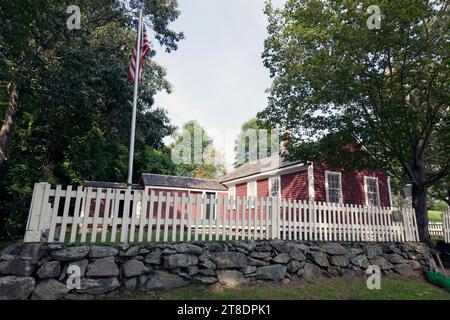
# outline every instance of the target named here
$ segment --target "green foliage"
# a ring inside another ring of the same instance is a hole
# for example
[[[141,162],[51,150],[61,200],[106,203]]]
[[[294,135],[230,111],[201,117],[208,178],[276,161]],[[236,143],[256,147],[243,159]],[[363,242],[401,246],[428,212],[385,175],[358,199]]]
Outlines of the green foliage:
[[[448,204],[441,200],[435,200],[430,207],[431,210],[440,211],[438,212],[447,211],[448,209]]]
[[[176,168],[175,164],[171,161],[170,149],[166,147],[158,150],[150,147],[146,147],[143,149],[138,151],[135,156],[135,160],[136,172],[143,173],[150,173],[172,175],[176,175]]]
[[[176,166],[176,175],[183,176],[210,179],[218,178],[222,176],[226,173],[225,163],[222,155],[214,148],[212,139],[200,124],[196,120],[192,120],[185,123],[179,132],[175,134],[175,141],[171,146],[172,150],[172,154],[179,158],[181,163]],[[185,150],[191,154],[184,155]]]
[[[237,168],[251,160],[257,160],[255,159],[250,159],[250,157],[256,155],[250,155],[250,140],[249,132],[256,130],[256,140],[257,138],[256,146],[252,146],[255,148],[257,159],[265,158],[271,154],[271,131],[266,129],[256,118],[252,118],[246,122],[242,125],[237,137],[235,141],[235,145],[234,149],[235,153],[235,160],[233,164],[234,168]],[[265,142],[265,146],[261,144],[263,137],[258,135],[258,130],[265,129],[267,130],[267,138]],[[238,154],[243,152],[243,154]]]
[[[428,213],[429,220],[433,222],[442,222],[443,220],[442,215],[442,211],[439,211],[429,210]]]
[[[82,13],[80,30],[69,30],[66,26],[66,19],[70,16],[65,12],[68,5],[65,1],[0,0],[0,115],[4,114],[9,98],[6,88],[8,84],[15,83],[19,90],[19,112],[14,125],[7,154],[8,159],[0,168],[0,237],[23,233],[34,183],[41,181],[65,184],[79,184],[86,180],[118,181],[122,182],[126,180],[133,88],[129,82],[127,72],[136,37],[131,27],[136,25],[136,10],[130,10],[123,1],[115,0],[100,1],[86,0],[78,2]],[[171,87],[166,78],[165,69],[150,59],[144,61],[143,76],[140,86],[136,134],[136,158],[133,176],[136,183],[140,170],[162,173],[171,172],[172,168],[163,141],[164,137],[172,134],[174,128],[170,123],[165,110],[154,106],[154,95],[162,89],[170,93]],[[154,32],[150,32],[167,51],[176,50],[178,42],[184,35],[170,30],[167,25],[178,17],[177,2],[172,0],[146,0],[146,23],[154,27]],[[153,50],[148,57],[156,55]]]
[[[366,0],[332,1],[310,0],[288,0],[283,9],[274,9],[269,3],[265,9],[269,19],[269,36],[266,40],[263,54],[264,62],[273,77],[268,108],[258,115],[259,119],[267,123],[280,126],[284,135],[289,137],[288,158],[327,163],[336,169],[382,169],[404,182],[412,185],[412,201],[416,214],[421,241],[428,241],[426,206],[427,189],[431,186],[450,179],[450,134],[449,41],[450,15],[447,1],[401,0],[397,1],[381,0],[376,3],[382,12],[380,29],[368,29],[367,22],[369,15],[366,10],[374,2]]]
[[[393,1],[378,1],[382,14],[381,30],[369,30],[365,24],[369,15],[364,11],[373,3],[369,1],[339,1],[325,2],[317,0],[288,0],[283,10],[275,9],[268,5],[265,11],[269,18],[269,37],[265,40],[264,61],[274,79],[270,92],[268,108],[259,114],[259,118],[274,125],[279,124],[292,140],[289,146],[291,157],[309,160],[326,161],[337,166],[349,168],[383,168],[405,181],[416,183],[419,179],[413,171],[415,157],[426,158],[426,183],[430,184],[449,175],[450,137],[448,105],[449,93],[448,42],[442,40],[448,35],[449,23],[448,7],[441,1],[432,2],[411,0]]]
[[[431,187],[428,191],[432,199],[444,201],[447,205],[450,205],[450,181],[442,181],[444,182],[435,185]]]

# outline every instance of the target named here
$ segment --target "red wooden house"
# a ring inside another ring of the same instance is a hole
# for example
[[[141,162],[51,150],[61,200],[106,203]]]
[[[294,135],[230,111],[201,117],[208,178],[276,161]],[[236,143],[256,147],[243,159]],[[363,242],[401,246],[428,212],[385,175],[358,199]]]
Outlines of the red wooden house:
[[[300,161],[286,161],[276,155],[268,158],[245,164],[228,174],[219,181],[228,188],[229,195],[244,197],[266,197],[271,196],[283,199],[309,200],[324,202],[391,207],[391,196],[389,179],[385,173],[378,171],[371,171],[367,170],[347,172],[331,171],[327,165],[314,163],[306,164]]]
[[[189,211],[191,219],[201,218],[205,211],[207,219],[218,216],[222,218],[225,211],[229,218],[230,210],[223,207],[197,206],[198,202],[191,203],[190,209],[186,206],[182,208],[181,199],[183,195],[190,197],[200,195],[204,198],[223,198],[228,195],[234,198],[259,198],[276,197],[283,200],[287,199],[361,205],[391,207],[391,199],[389,179],[384,172],[364,170],[363,171],[343,172],[331,171],[327,165],[313,163],[308,165],[300,161],[286,161],[277,156],[273,156],[245,164],[231,172],[219,180],[215,180],[143,173],[138,184],[132,186],[132,190],[141,190],[148,194],[161,195],[167,197],[160,210],[164,218],[167,214],[169,218],[186,216]],[[122,189],[124,193],[127,185],[123,184],[89,181],[84,186],[95,188],[105,188]],[[242,216],[244,209],[234,206],[231,212],[233,218]],[[101,200],[99,216],[104,216],[105,200]],[[153,201],[153,218],[157,217],[157,203]],[[90,216],[94,216],[95,200],[91,201]],[[121,218],[124,211],[122,199],[118,213]],[[247,214],[253,219],[254,211],[252,206]],[[150,206],[148,206],[146,216],[150,216]],[[130,216],[132,205],[131,201],[130,206]]]
[[[161,213],[164,218],[167,213],[171,219],[175,213],[173,199],[177,196],[179,200],[176,211],[180,216],[181,212],[181,199],[184,194],[188,198],[199,196],[209,198],[222,198],[228,195],[228,191],[227,187],[216,180],[177,176],[142,173],[138,184],[133,184],[132,191],[137,190],[146,192],[149,196],[152,194],[172,197],[172,201],[165,200],[171,203],[168,209],[165,202],[162,204]],[[127,185],[123,183],[114,183],[95,181],[85,181],[85,187],[91,187],[94,191],[107,188],[114,189],[120,189],[123,194],[127,188]],[[99,207],[99,216],[103,218],[105,207],[105,200],[101,200]],[[95,216],[95,207],[96,201],[94,198],[91,202],[89,211],[91,216]],[[118,216],[122,217],[124,212],[123,203],[125,201],[121,200],[119,205]],[[191,205],[192,218],[194,218],[197,211],[196,204]],[[154,202],[153,215],[156,219],[157,213],[157,203]],[[133,201],[131,201],[129,210],[130,216],[133,205]],[[147,208],[147,217],[149,216],[150,208]],[[113,205],[111,205],[109,210],[111,215]],[[208,218],[211,210],[206,210]]]

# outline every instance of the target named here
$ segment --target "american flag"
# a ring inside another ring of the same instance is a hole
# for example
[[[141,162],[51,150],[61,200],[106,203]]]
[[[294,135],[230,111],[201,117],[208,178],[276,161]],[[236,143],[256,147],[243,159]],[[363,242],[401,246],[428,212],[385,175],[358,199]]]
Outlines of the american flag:
[[[141,71],[143,62],[146,55],[150,49],[150,48],[146,31],[145,26],[144,26],[142,32],[143,30],[141,37],[140,57],[139,66],[137,71],[136,73],[136,63],[137,45],[137,41],[133,50],[132,59],[130,63],[129,70],[128,72],[130,81],[134,86],[135,80],[135,76],[137,72],[139,74],[139,81],[141,78]]]

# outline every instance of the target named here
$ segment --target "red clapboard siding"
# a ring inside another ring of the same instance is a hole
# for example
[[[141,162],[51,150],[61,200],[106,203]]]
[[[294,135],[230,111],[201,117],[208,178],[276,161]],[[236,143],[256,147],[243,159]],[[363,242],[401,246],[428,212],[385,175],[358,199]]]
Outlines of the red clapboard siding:
[[[257,195],[258,199],[262,198],[266,199],[267,198],[269,194],[268,185],[268,179],[262,179],[257,181]],[[267,219],[266,218],[267,211],[266,206],[264,206],[262,212],[258,212],[257,216],[257,220],[261,218],[261,214],[263,217],[263,219]]]
[[[169,218],[173,218],[175,213],[177,218],[181,218],[181,198],[183,194],[188,195],[188,190],[172,190],[157,188],[149,188],[148,193],[153,192],[155,196],[159,196],[160,191],[164,197],[168,195],[173,198],[171,200],[171,204],[167,207],[165,202],[162,203],[161,210],[161,218],[166,217],[166,213]],[[159,202],[155,201],[153,207],[153,216],[155,220],[157,217],[158,203]],[[178,201],[177,208],[174,208],[174,199],[175,195],[178,195]],[[146,216],[148,217],[150,211],[148,207]],[[148,201],[150,201],[150,197],[149,199]]]
[[[342,182],[343,203],[352,204],[365,205],[366,203],[364,187],[364,176],[376,177],[378,178],[379,186],[380,200],[381,206],[390,206],[390,199],[387,175],[381,172],[365,170],[354,172],[341,172]],[[315,197],[316,201],[326,201],[325,172],[328,168],[326,165],[314,164],[314,179]]]
[[[326,201],[325,177],[325,167],[322,165],[314,164],[313,167],[314,184],[315,196],[315,201],[324,202]]]
[[[104,217],[105,215],[105,211],[106,199],[101,199],[99,204],[99,208],[98,217]],[[94,198],[95,199],[91,199],[90,204],[89,213],[89,217],[94,217],[95,215],[95,209],[97,200]],[[60,204],[59,208],[62,208],[63,205],[62,198],[60,200]],[[102,189],[93,188],[92,191],[95,192]],[[92,228],[94,224],[88,224],[88,228]],[[99,224],[98,223],[97,227],[101,227],[103,225]],[[109,215],[111,212],[112,208],[109,209]],[[107,193],[103,189],[102,193]]]
[[[246,197],[247,195],[247,183],[245,182],[246,183],[237,184],[236,187],[236,196],[242,197]]]
[[[379,187],[380,193],[380,201],[382,206],[390,207],[390,199],[389,188],[388,179],[387,175],[383,173],[379,173],[378,176]]]
[[[281,175],[281,199],[309,200],[308,185],[308,175],[307,170],[299,171],[283,175]]]
[[[268,179],[257,180],[257,197],[259,198],[263,197],[264,198],[268,197]]]
[[[193,196],[195,202],[191,205],[191,219],[196,219],[197,209],[197,204],[196,206],[197,201],[197,197],[200,196],[200,204],[202,201],[202,192],[196,191],[191,191],[190,194],[192,198]],[[199,219],[201,216],[201,206],[199,209]]]
[[[217,206],[217,210],[216,215],[219,219],[223,219],[224,213],[226,216],[226,203],[219,206]],[[224,192],[218,192],[217,195],[217,199],[223,199],[227,197],[228,197],[228,193]]]
[[[182,194],[186,194],[186,200],[188,195],[188,190],[177,190],[157,189],[149,189],[149,195],[151,190],[157,195],[161,192],[165,195],[169,194],[173,198],[177,193],[179,198],[176,213],[177,211],[177,218],[181,218],[181,214],[186,218],[187,218],[188,205],[186,204],[182,214],[182,210],[181,201]],[[194,202],[191,206],[191,210],[190,211],[191,215],[191,219],[195,219],[197,211],[196,199],[199,194],[201,198],[201,203],[203,203],[203,199],[202,192],[198,191],[190,191],[191,198],[194,198]],[[170,218],[173,218],[174,211],[173,204],[173,199],[170,206],[167,211],[165,203],[162,204],[161,217],[165,217],[166,212]],[[217,192],[217,198],[223,198],[229,195],[225,192]],[[155,219],[157,216],[157,202],[154,203],[154,208],[153,215]],[[149,208],[147,211],[147,218],[149,215]],[[220,217],[224,213],[219,213]],[[202,214],[200,210],[200,216]]]

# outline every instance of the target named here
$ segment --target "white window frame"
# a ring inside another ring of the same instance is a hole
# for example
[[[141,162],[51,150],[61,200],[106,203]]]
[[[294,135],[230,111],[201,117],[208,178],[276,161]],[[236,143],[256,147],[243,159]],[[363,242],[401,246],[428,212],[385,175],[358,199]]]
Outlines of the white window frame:
[[[214,205],[213,216],[212,218],[210,215],[210,219],[214,220],[216,219],[217,211],[217,205]],[[207,193],[211,193],[210,194],[214,193],[214,198],[217,199],[217,192],[208,192],[204,191],[206,192],[202,192],[202,198],[205,197],[207,197]],[[203,203],[202,201],[201,208],[201,219],[203,219],[203,214],[204,210],[203,209]],[[211,204],[210,205],[211,207]]]
[[[330,202],[329,197],[329,191],[328,176],[331,175],[338,175],[339,177],[339,201],[336,203],[343,203],[342,183],[342,176],[341,172],[325,171],[325,181],[326,201],[327,203]]]
[[[252,180],[247,182],[247,198],[253,197],[251,198],[256,198],[257,194],[257,185],[256,180]],[[252,185],[254,186],[253,193],[250,192],[250,186]]]
[[[278,181],[279,190],[278,191],[278,198],[281,199],[281,181],[280,176],[273,176],[275,177],[270,177],[268,180],[268,185],[269,197],[272,197],[272,191],[271,193],[273,181],[276,180]]]
[[[364,187],[366,204],[367,206],[371,205],[369,203],[368,190],[368,180],[374,180],[376,181],[377,189],[377,197],[378,205],[376,206],[381,206],[380,194],[379,181],[378,177],[368,176],[364,176]]]

